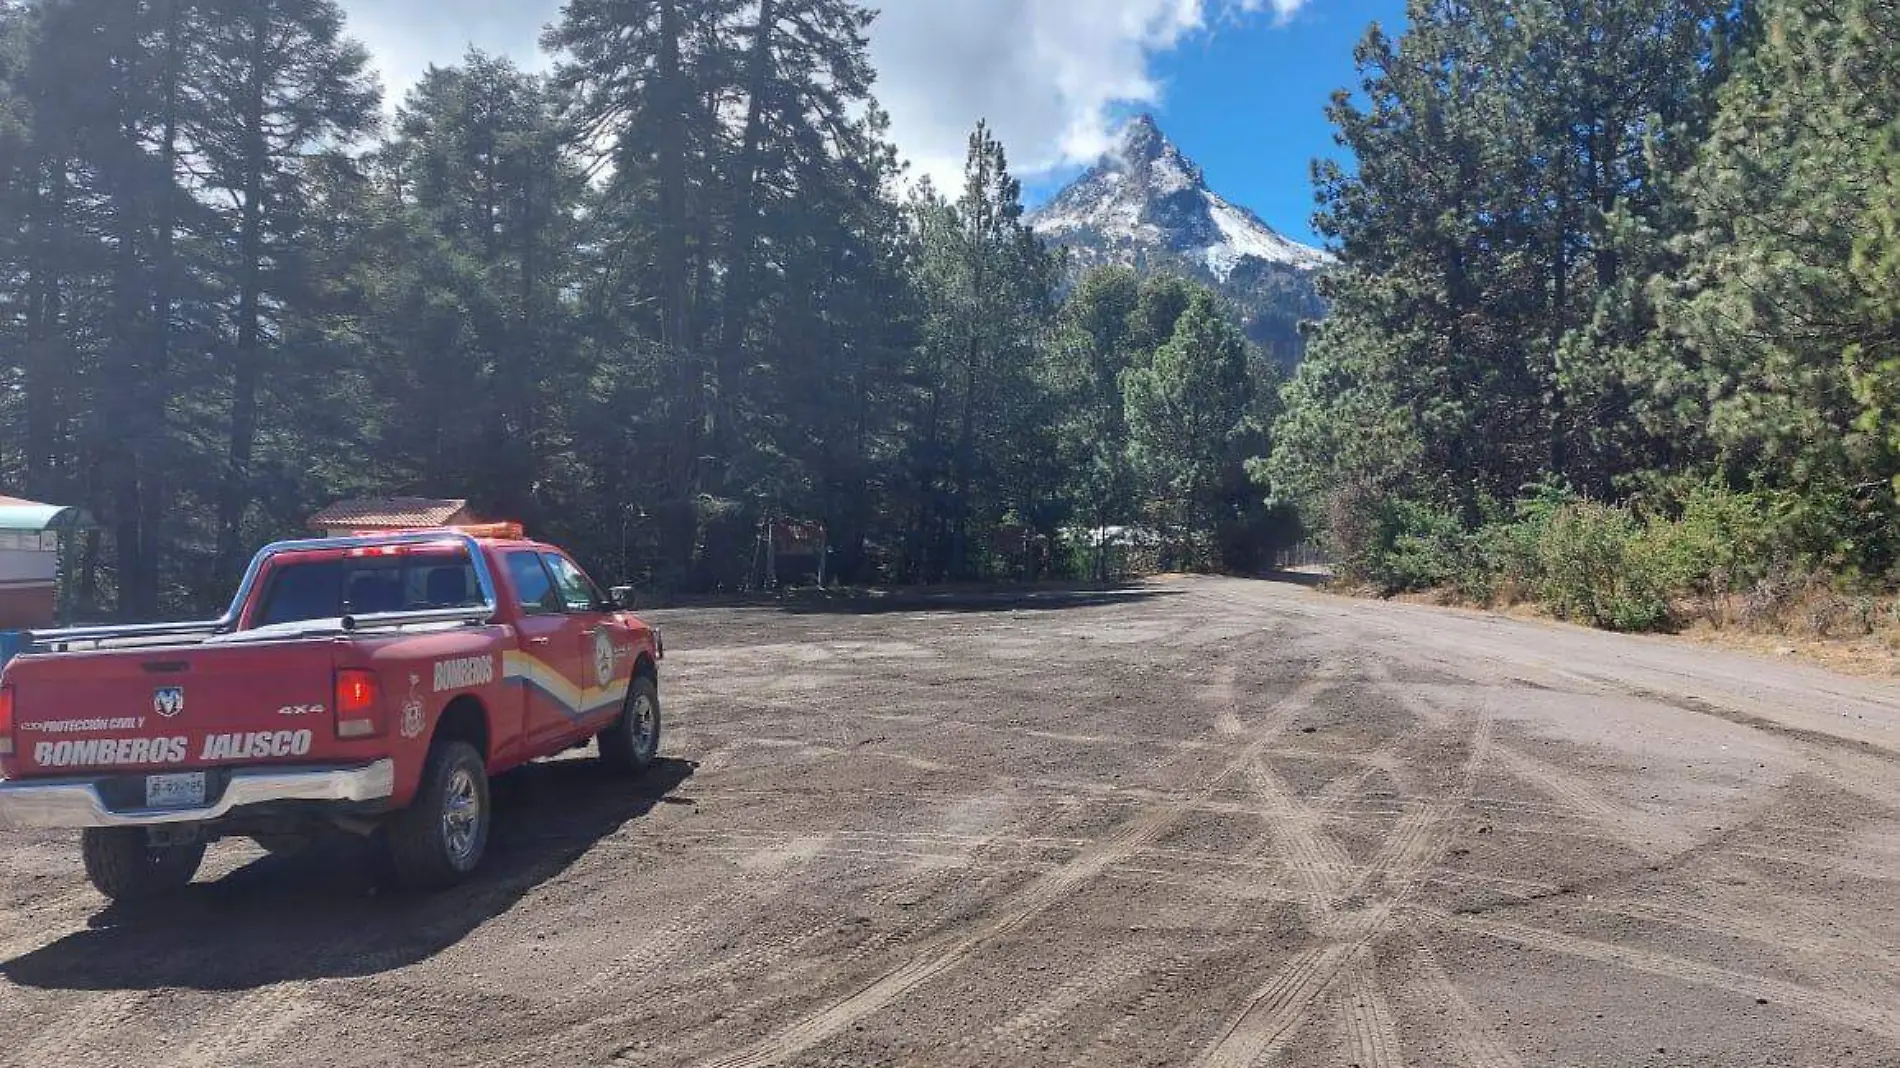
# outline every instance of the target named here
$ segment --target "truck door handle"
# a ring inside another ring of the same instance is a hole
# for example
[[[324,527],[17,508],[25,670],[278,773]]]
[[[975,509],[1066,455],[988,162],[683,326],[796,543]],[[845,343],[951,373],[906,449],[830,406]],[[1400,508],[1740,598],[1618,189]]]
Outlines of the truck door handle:
[[[551,638],[545,637],[536,637],[529,640],[529,644],[539,646],[543,646],[551,644]]]

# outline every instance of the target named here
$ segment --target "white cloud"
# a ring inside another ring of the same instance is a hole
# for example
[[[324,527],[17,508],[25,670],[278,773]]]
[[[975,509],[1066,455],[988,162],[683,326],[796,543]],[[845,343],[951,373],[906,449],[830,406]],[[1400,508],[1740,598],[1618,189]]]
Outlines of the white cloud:
[[[953,188],[962,166],[969,131],[979,119],[988,119],[1011,154],[1012,169],[1027,176],[1093,160],[1109,146],[1117,107],[1158,104],[1163,92],[1152,71],[1154,59],[1221,19],[1265,11],[1280,19],[1290,17],[1306,0],[888,0],[871,36],[880,100],[891,113],[895,138],[918,172],[931,176],[941,187]]]
[[[537,48],[541,27],[558,17],[562,0],[459,0],[450,4],[437,0],[339,0],[347,15],[346,32],[366,45],[382,75],[388,106],[395,107],[431,64],[445,66],[459,62],[471,46],[496,55],[508,56],[528,70],[542,71],[548,64]]]
[[[1096,158],[1108,145],[1117,108],[1157,104],[1164,92],[1153,74],[1153,61],[1193,35],[1245,14],[1287,19],[1308,0],[881,0],[880,16],[872,30],[872,56],[878,72],[877,96],[892,116],[894,139],[917,170],[949,189],[958,181],[969,132],[979,119],[987,119],[1011,153],[1013,169],[1029,177]],[[375,55],[393,104],[431,63],[455,63],[471,44],[513,58],[532,71],[547,66],[536,45],[540,27],[559,16],[560,0],[344,0],[351,33],[364,41]]]

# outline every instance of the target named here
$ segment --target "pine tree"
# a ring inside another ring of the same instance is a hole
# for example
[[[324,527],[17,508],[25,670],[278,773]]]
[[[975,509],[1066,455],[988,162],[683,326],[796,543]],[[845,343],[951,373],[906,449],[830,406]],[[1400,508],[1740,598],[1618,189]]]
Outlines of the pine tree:
[[[20,203],[13,249],[21,307],[24,481],[31,492],[84,502],[106,529],[89,537],[77,565],[80,602],[93,606],[112,588],[123,616],[149,616],[159,608],[164,557],[163,504],[169,495],[166,471],[183,465],[166,419],[177,389],[170,361],[175,325],[174,291],[181,272],[174,242],[190,211],[178,188],[177,129],[181,115],[180,88],[188,75],[195,5],[179,0],[124,3],[66,0],[33,5],[8,21],[17,48],[8,84],[19,152],[7,158],[8,183]]]
[[[1890,2],[1854,0],[1836,5],[1765,3],[1756,40],[1723,88],[1710,138],[1681,185],[1693,222],[1682,242],[1683,267],[1651,284],[1675,359],[1659,366],[1658,375],[1681,399],[1660,428],[1665,434],[1706,434],[1734,481],[1793,488],[1826,519],[1825,526],[1846,560],[1883,570],[1896,556],[1894,478],[1900,470],[1900,441],[1895,441],[1892,368],[1896,347],[1891,290],[1894,116],[1900,105],[1900,68],[1892,44],[1900,19]]]
[[[1251,382],[1247,343],[1239,328],[1223,314],[1211,292],[1196,292],[1169,341],[1156,350],[1150,363],[1123,372],[1131,459],[1136,475],[1149,492],[1155,518],[1169,535],[1180,563],[1198,568],[1212,562],[1215,551],[1210,539],[1222,517],[1225,491],[1237,480],[1244,483]]]
[[[382,254],[391,262],[379,275],[382,330],[410,339],[411,376],[401,384],[405,407],[424,418],[398,427],[397,454],[416,457],[420,482],[458,488],[488,510],[538,524],[548,515],[533,489],[543,483],[561,425],[560,398],[572,386],[571,315],[562,295],[579,270],[572,252],[580,236],[576,214],[584,189],[578,168],[563,150],[567,139],[554,96],[540,79],[524,74],[510,62],[472,51],[460,66],[428,71],[398,111],[393,138],[378,155],[375,173],[391,217]]]
[[[762,512],[821,505],[798,487],[809,472],[786,448],[784,401],[827,364],[786,365],[790,353],[813,352],[811,330],[825,331],[829,316],[809,301],[838,282],[835,255],[863,220],[889,210],[883,124],[871,100],[866,31],[872,12],[851,0],[662,0],[628,5],[583,1],[569,5],[545,43],[569,55],[557,78],[574,91],[582,145],[610,144],[601,162],[614,172],[600,208],[625,261],[653,265],[624,279],[627,300],[655,303],[658,314],[636,325],[666,353],[668,441],[662,451],[670,566],[704,584],[741,580],[732,567]]]
[[[247,508],[257,493],[254,469],[258,442],[288,399],[271,395],[268,386],[287,336],[299,327],[275,309],[295,309],[300,289],[309,283],[303,259],[305,185],[309,157],[326,149],[349,144],[375,125],[379,93],[367,71],[368,57],[362,46],[343,37],[343,14],[334,0],[209,0],[204,31],[207,68],[194,80],[204,126],[189,132],[205,162],[204,194],[227,204],[232,254],[227,266],[233,290],[228,313],[234,337],[228,353],[231,400],[224,486],[218,498],[218,572],[232,576],[244,565]]]
[[[603,237],[616,245],[611,262],[633,269],[614,275],[618,290],[610,299],[652,307],[634,322],[659,346],[666,435],[656,442],[652,465],[658,480],[663,552],[673,580],[683,580],[692,565],[697,542],[699,497],[715,484],[717,472],[706,470],[707,422],[713,416],[715,372],[706,356],[705,309],[715,270],[711,259],[713,208],[720,186],[714,168],[726,153],[718,111],[736,68],[729,27],[737,22],[740,5],[734,0],[569,0],[558,23],[543,36],[543,48],[566,57],[555,72],[556,87],[570,94],[576,143],[594,154],[593,170],[608,172],[609,187],[599,206]]]
[[[1407,32],[1396,42],[1375,27],[1358,48],[1362,94],[1336,96],[1330,114],[1358,166],[1320,163],[1321,230],[1338,245],[1342,261],[1323,283],[1331,310],[1286,392],[1287,408],[1265,473],[1312,516],[1326,515],[1330,496],[1348,485],[1430,501],[1477,520],[1490,501],[1514,498],[1526,485],[1554,477],[1602,494],[1667,452],[1631,412],[1645,395],[1637,357],[1650,337],[1649,310],[1630,301],[1681,215],[1669,197],[1669,180],[1706,117],[1711,86],[1721,77],[1726,5],[1665,0],[1551,0],[1509,5],[1486,0],[1468,4],[1412,3]]]
[[[970,138],[963,193],[953,204],[926,190],[916,208],[922,244],[919,280],[924,300],[924,410],[917,452],[919,483],[926,488],[913,535],[913,553],[927,578],[974,576],[981,538],[1010,510],[1029,523],[1047,516],[1057,493],[1049,443],[1043,440],[1051,416],[1039,357],[1044,325],[1052,311],[1060,262],[1022,222],[1021,185],[1009,172],[1005,151],[986,125],[981,122]]]
[[[867,161],[860,139],[876,128],[853,123],[851,111],[869,100],[871,80],[866,33],[871,12],[850,0],[757,0],[743,33],[736,35],[731,49],[741,56],[734,79],[743,95],[745,115],[730,167],[730,219],[716,348],[716,382],[730,454],[740,449],[738,401],[744,398],[749,358],[747,339],[771,299],[799,288],[785,261],[766,254],[768,248],[791,248],[810,237],[807,219],[824,202],[847,211],[882,194],[878,174],[863,169]]]
[[[1132,269],[1107,266],[1084,275],[1063,306],[1050,346],[1053,383],[1063,413],[1059,427],[1060,456],[1067,471],[1066,490],[1075,512],[1094,530],[1096,548],[1091,566],[1096,581],[1108,580],[1105,528],[1130,522],[1134,508],[1133,476],[1129,465],[1127,429],[1120,376],[1136,360],[1135,333],[1137,311],[1144,295],[1141,280]]]
[[[865,575],[869,540],[895,531],[889,498],[897,486],[904,415],[910,406],[909,375],[917,341],[917,297],[909,274],[917,249],[895,193],[902,169],[886,137],[886,116],[873,110],[847,140],[842,169],[856,176],[849,182],[833,182],[813,190],[819,198],[776,216],[796,226],[779,232],[770,315],[755,328],[771,358],[759,362],[747,376],[750,401],[769,416],[753,422],[751,452],[777,460],[755,486],[771,513],[822,517],[833,554],[831,573],[848,582]]]

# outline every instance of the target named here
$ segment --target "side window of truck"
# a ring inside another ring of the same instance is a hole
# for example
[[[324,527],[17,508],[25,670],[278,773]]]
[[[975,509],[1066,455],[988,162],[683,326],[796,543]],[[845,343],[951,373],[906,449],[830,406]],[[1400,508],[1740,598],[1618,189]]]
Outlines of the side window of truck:
[[[593,610],[602,603],[602,599],[591,582],[579,568],[564,557],[554,553],[547,553],[542,557],[553,575],[567,612],[585,612]]]
[[[558,614],[564,611],[563,601],[539,555],[531,551],[520,551],[506,554],[505,563],[521,609],[528,614]]]

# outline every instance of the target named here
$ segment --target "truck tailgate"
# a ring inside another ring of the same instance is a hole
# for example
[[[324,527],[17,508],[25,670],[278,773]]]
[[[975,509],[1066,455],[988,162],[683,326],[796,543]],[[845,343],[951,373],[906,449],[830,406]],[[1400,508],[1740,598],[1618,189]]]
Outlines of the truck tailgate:
[[[72,775],[95,771],[282,762],[305,757],[331,733],[329,706],[334,685],[332,645],[323,641],[108,650],[18,658],[5,673],[14,693],[15,775]]]

